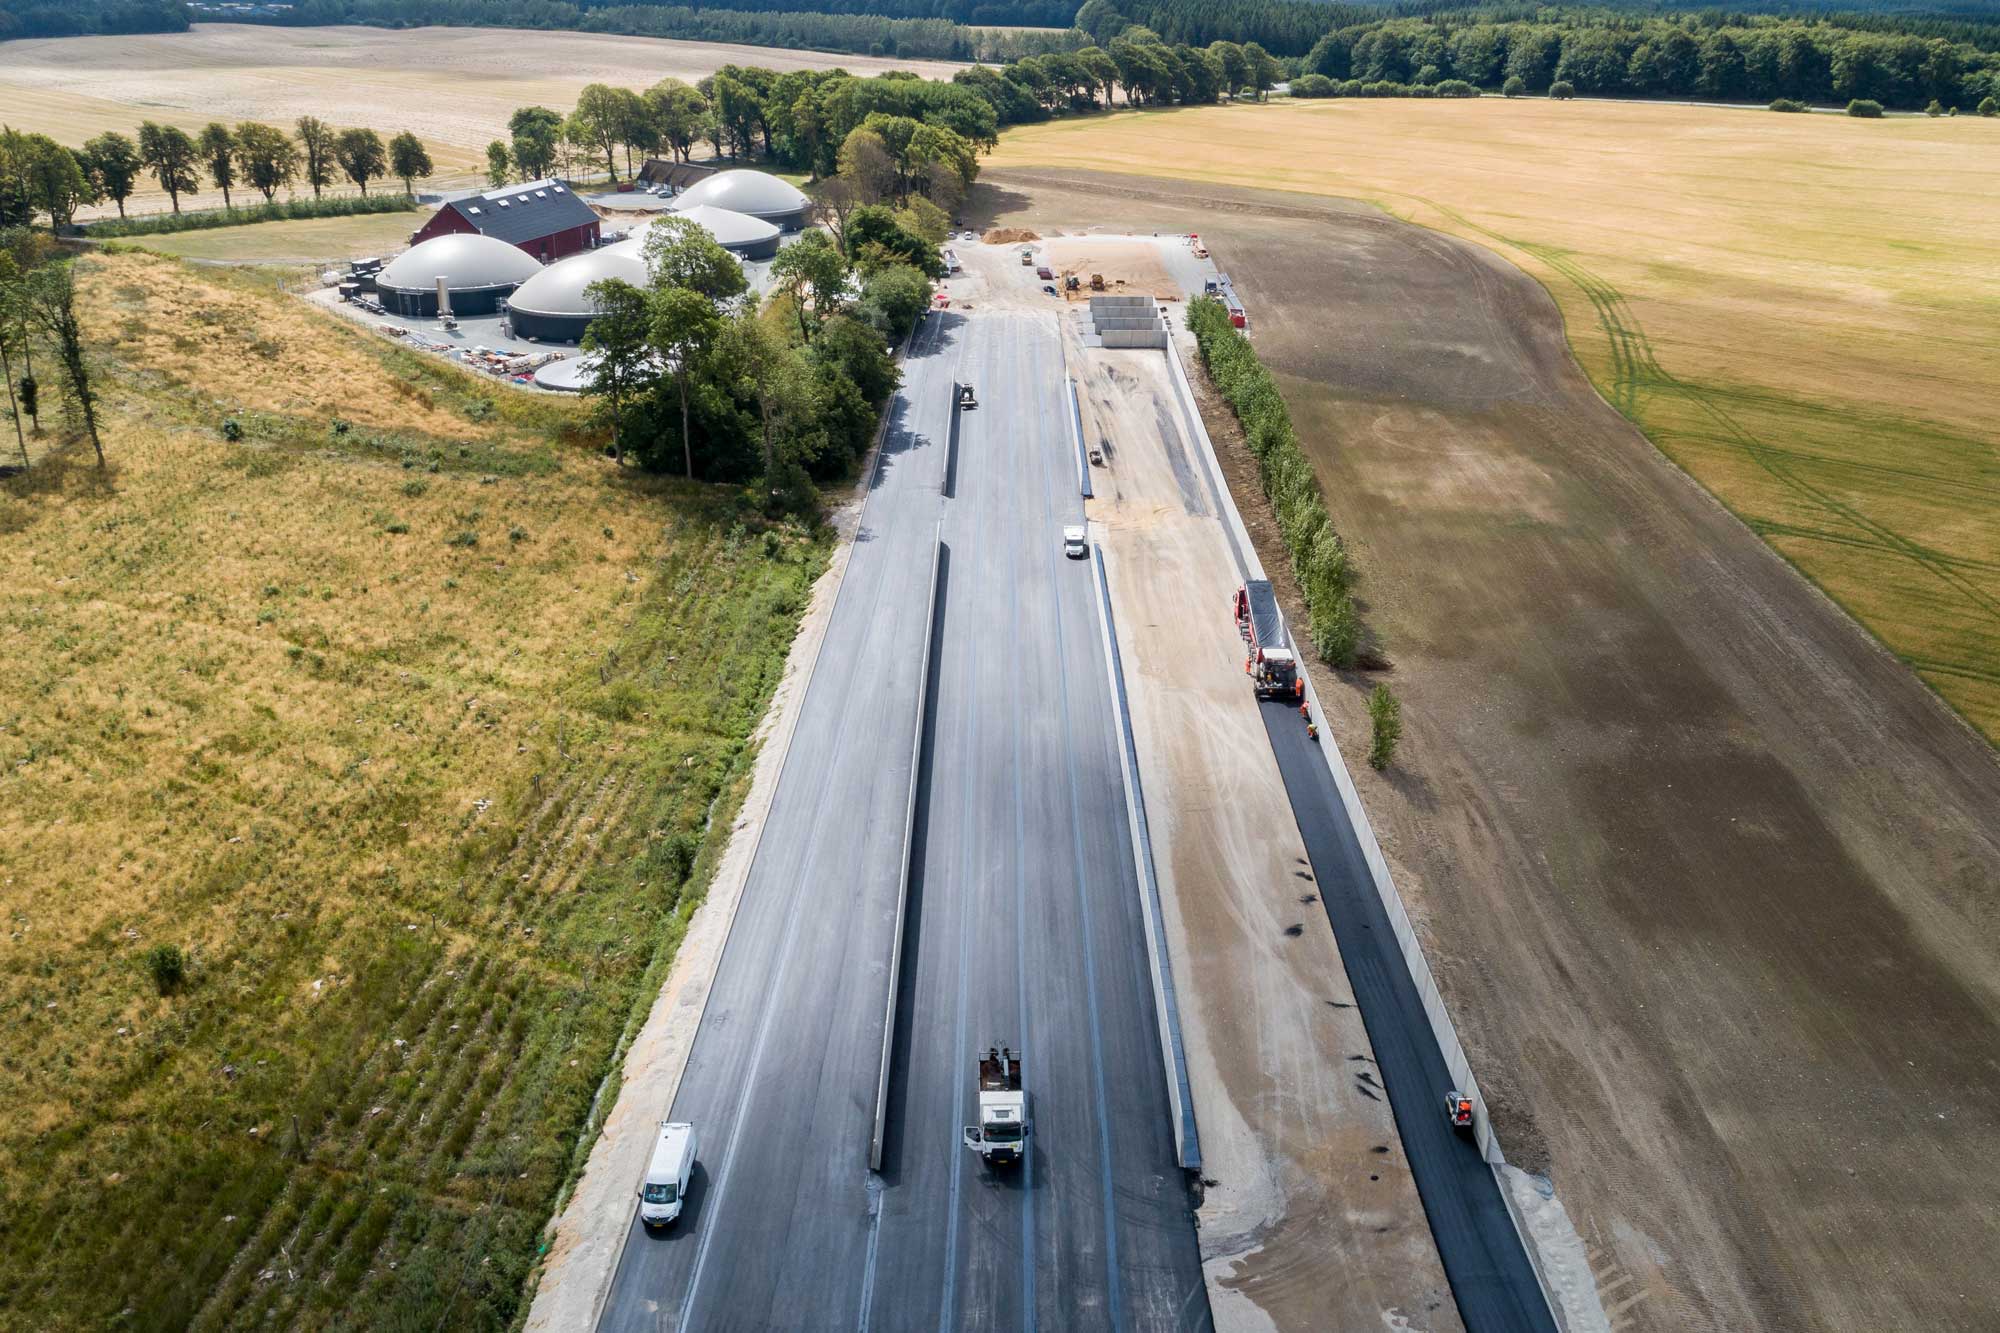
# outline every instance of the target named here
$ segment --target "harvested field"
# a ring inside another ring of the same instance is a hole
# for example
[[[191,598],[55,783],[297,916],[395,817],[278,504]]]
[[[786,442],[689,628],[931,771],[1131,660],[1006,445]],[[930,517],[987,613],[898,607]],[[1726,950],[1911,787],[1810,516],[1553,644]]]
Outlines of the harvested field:
[[[1389,649],[1407,727],[1398,763],[1385,776],[1351,764],[1515,1161],[1549,1173],[1584,1239],[1616,1327],[1651,1329],[1988,1328],[2000,1322],[1996,1245],[1992,1036],[1999,1014],[2000,765],[1991,747],[1601,400],[1569,354],[1557,308],[1537,285],[1487,251],[1340,201],[1084,172],[989,172],[974,204],[977,225],[1201,230],[1251,306],[1255,334],[1318,464],[1335,524],[1355,548],[1366,615]],[[1366,746],[1365,691],[1379,676],[1325,680],[1335,736],[1351,756]],[[1254,530],[1260,505],[1249,455],[1220,424],[1214,431]]]
[[[211,120],[257,120],[288,128],[304,114],[341,126],[369,126],[386,135],[408,129],[427,142],[438,171],[434,186],[483,184],[485,144],[504,135],[507,119],[519,106],[538,104],[568,112],[582,86],[597,81],[641,90],[668,76],[692,82],[732,63],[783,70],[840,67],[861,75],[897,68],[946,79],[959,67],[953,64],[582,33],[466,28],[385,29],[357,26],[290,28],[254,25],[197,24],[187,33],[30,40],[0,43],[0,116],[16,129],[46,133],[73,146],[108,128],[132,135],[143,118],[177,124],[193,133]],[[156,190],[128,204],[137,211],[166,206]]]
[[[73,450],[39,450],[33,470],[0,486],[0,904],[8,929],[0,1001],[12,1016],[0,1055],[0,1185],[9,1245],[0,1272],[0,1325],[23,1328],[506,1328],[627,1026],[644,1013],[702,888],[748,770],[747,742],[825,547],[790,529],[759,537],[733,495],[617,473],[574,434],[570,405],[502,391],[281,297],[253,276],[119,254],[78,261],[104,396],[107,477]],[[158,945],[184,951],[186,981],[160,986],[146,957]]]
[[[1392,213],[1490,247],[1545,283],[1562,310],[1576,353],[1598,389],[1667,453],[1875,633],[1989,738],[2000,739],[2000,437],[1991,406],[2000,392],[1991,352],[2000,336],[2000,122],[1976,117],[1856,120],[1674,105],[1488,98],[1465,101],[1344,100],[1095,116],[1009,130],[993,166],[1095,168],[1370,200]]]

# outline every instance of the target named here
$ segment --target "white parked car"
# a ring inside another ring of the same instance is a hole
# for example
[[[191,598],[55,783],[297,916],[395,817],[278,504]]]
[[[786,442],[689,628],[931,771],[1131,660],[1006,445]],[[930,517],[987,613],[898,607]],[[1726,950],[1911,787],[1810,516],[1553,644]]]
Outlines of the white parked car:
[[[659,1136],[643,1182],[638,1192],[640,1220],[648,1227],[665,1226],[681,1215],[696,1155],[696,1133],[691,1123],[662,1122]]]
[[[1063,548],[1065,556],[1071,558],[1087,558],[1088,551],[1086,526],[1081,525],[1071,525],[1063,528]]]

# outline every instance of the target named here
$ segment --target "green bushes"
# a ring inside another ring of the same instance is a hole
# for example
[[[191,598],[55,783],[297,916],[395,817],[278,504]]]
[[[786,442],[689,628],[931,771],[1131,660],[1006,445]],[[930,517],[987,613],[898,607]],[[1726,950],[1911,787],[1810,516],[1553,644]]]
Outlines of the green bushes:
[[[1846,112],[1850,117],[1863,118],[1881,118],[1884,114],[1884,109],[1880,102],[1869,99],[1854,99],[1847,104]]]
[[[1768,109],[1774,112],[1791,113],[1805,113],[1809,111],[1809,106],[1801,101],[1781,97],[1773,100],[1769,105]]]
[[[1289,85],[1290,95],[1296,98],[1328,98],[1336,95],[1336,86],[1331,78],[1315,73],[1308,73],[1291,80]]]
[[[84,234],[95,239],[172,233],[275,221],[385,213],[414,210],[417,202],[404,193],[371,196],[307,198],[227,209],[175,214],[170,213],[96,221],[81,228]]]
[[[1525,80],[1517,75],[1507,77],[1502,87],[1503,97],[1514,98],[1522,96],[1527,92],[1527,86]]]
[[[1378,684],[1371,693],[1368,702],[1371,725],[1370,766],[1378,771],[1385,770],[1393,758],[1394,752],[1402,731],[1401,706],[1386,686]]]
[[[184,953],[177,945],[159,943],[146,952],[144,960],[159,995],[166,996],[178,990],[185,980],[186,972],[186,961]]]
[[[1435,84],[1436,95],[1440,97],[1463,98],[1474,98],[1480,96],[1479,90],[1471,83],[1462,79],[1445,79]]]
[[[2000,100],[1992,96],[1987,96],[1980,101],[1977,108],[1978,114],[1984,117],[2000,116]]]
[[[1548,97],[1557,100],[1570,100],[1574,98],[1576,91],[1574,85],[1567,81],[1557,81],[1550,86]]]
[[[1350,595],[1354,573],[1345,547],[1331,525],[1311,464],[1300,449],[1288,412],[1274,382],[1246,338],[1230,325],[1227,309],[1217,299],[1203,297],[1188,305],[1188,325],[1195,335],[1205,367],[1245,431],[1248,444],[1259,463],[1260,477],[1310,612],[1307,633],[1316,652],[1329,663],[1344,667],[1353,665],[1360,637],[1359,618]]]

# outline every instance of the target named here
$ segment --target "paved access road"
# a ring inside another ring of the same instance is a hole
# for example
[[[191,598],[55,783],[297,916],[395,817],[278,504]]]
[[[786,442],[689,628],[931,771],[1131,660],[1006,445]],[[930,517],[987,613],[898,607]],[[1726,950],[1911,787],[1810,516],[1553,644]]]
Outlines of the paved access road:
[[[1474,1143],[1449,1127],[1443,1101],[1452,1081],[1326,762],[1306,733],[1294,706],[1266,701],[1261,710],[1343,960],[1396,1120],[1399,1134],[1461,1317],[1470,1333],[1556,1333],[1534,1270],[1500,1194],[1497,1180]]]
[[[681,1223],[651,1236],[634,1224],[599,1327],[606,1329],[1204,1328],[1210,1324],[1188,1196],[1174,1158],[1107,683],[1087,566],[1061,557],[1060,526],[1080,520],[1059,344],[1050,316],[934,314],[912,348],[850,564],[672,1116],[698,1125],[701,1160]],[[932,556],[941,521],[945,557],[883,1173],[867,1171]],[[973,1051],[998,1042],[1023,1048],[1033,1130],[1025,1169],[993,1174],[957,1142],[975,1107]],[[982,405],[954,424],[949,395],[957,379],[976,384]]]

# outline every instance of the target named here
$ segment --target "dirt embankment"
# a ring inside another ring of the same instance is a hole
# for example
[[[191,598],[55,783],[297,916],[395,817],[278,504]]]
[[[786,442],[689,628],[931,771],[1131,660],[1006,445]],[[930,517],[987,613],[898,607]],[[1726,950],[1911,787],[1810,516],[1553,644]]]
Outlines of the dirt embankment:
[[[1989,1328],[2000,1324],[1999,1250],[1995,1022],[2000,1016],[2000,761],[1914,677],[1600,401],[1571,359],[1555,307],[1537,284],[1482,250],[1338,201],[1080,173],[989,172],[978,224],[1199,229],[1233,277],[1321,474],[1335,522],[1356,548],[1367,614],[1390,656],[1408,727],[1398,766],[1385,778],[1362,771],[1361,787],[1515,1158],[1551,1171],[1591,1249],[1606,1305],[1621,1328]],[[1323,691],[1343,744],[1362,736],[1364,678]]]

